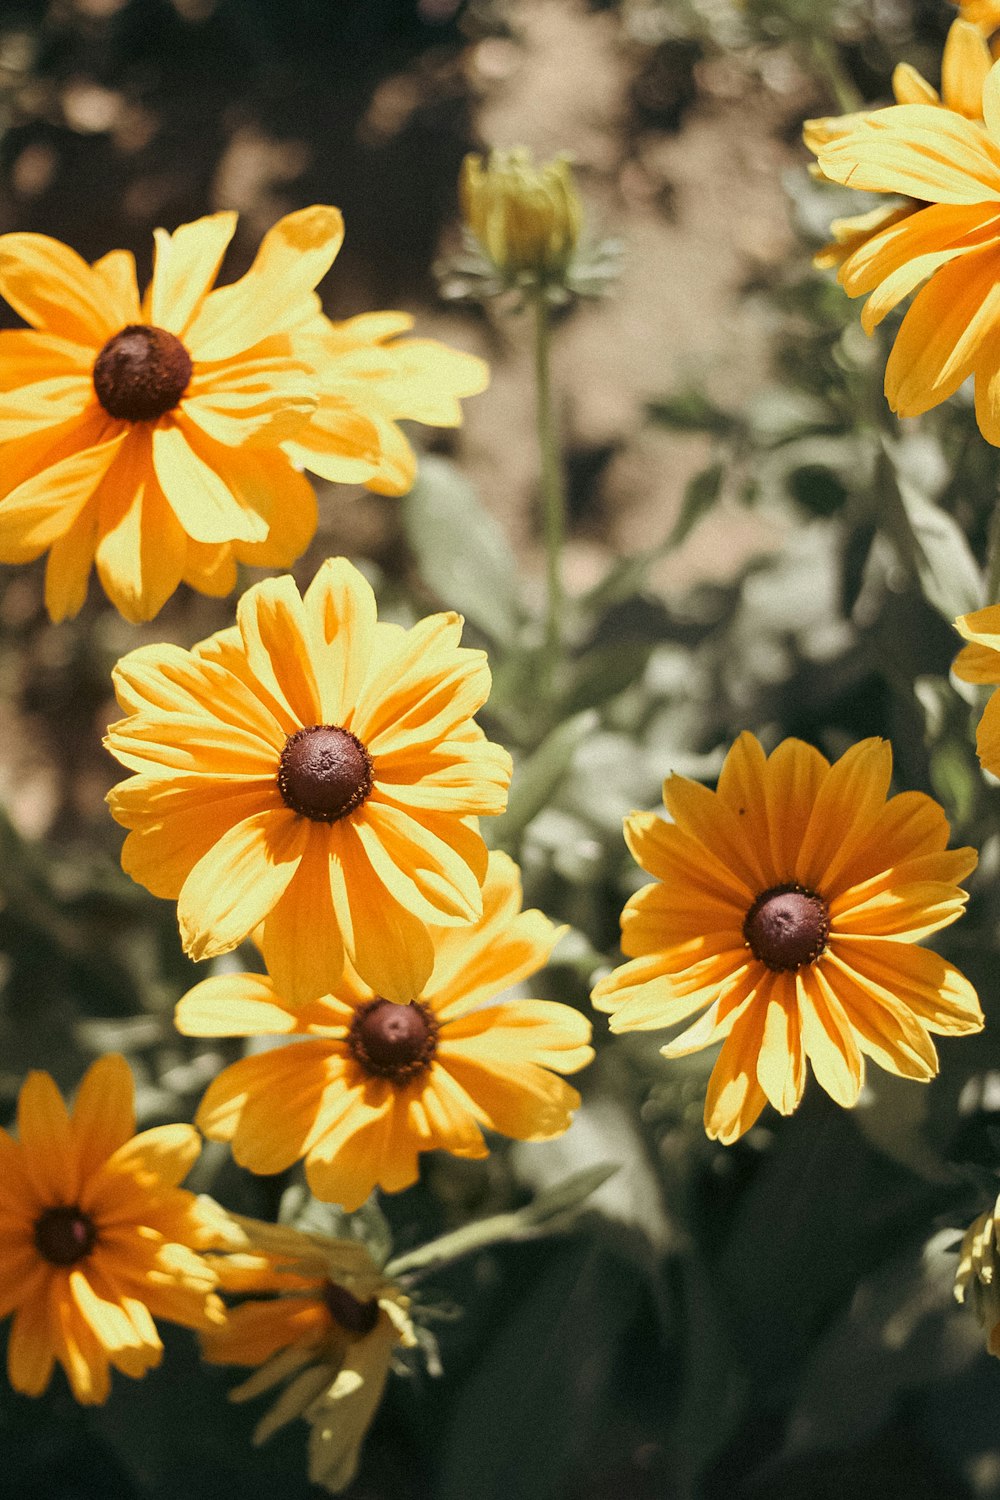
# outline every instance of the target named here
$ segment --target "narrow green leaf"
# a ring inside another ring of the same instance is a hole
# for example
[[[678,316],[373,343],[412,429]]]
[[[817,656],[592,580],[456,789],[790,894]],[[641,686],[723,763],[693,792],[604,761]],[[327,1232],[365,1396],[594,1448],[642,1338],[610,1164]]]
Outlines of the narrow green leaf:
[[[536,815],[551,799],[567,771],[577,748],[585,736],[597,729],[598,717],[594,710],[589,709],[559,724],[529,757],[516,765],[506,812],[496,827],[497,837],[507,849],[516,845],[526,827]]]

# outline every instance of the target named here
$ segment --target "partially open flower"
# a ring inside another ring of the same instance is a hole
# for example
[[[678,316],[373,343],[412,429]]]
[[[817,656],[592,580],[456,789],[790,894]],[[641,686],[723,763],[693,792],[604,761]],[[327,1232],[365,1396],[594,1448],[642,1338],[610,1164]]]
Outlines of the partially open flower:
[[[255,1428],[254,1442],[258,1444],[301,1415],[310,1425],[308,1479],[335,1494],[346,1488],[356,1474],[362,1442],[380,1403],[394,1356],[402,1348],[413,1347],[417,1341],[409,1316],[409,1300],[398,1286],[381,1274],[364,1245],[354,1240],[338,1240],[252,1219],[235,1218],[231,1242],[236,1253],[215,1258],[222,1289],[249,1297],[231,1310],[226,1325],[203,1336],[203,1355],[210,1363],[258,1366],[255,1374],[230,1392],[230,1400],[246,1401],[283,1386],[277,1400]]]
[[[477,153],[466,156],[460,178],[460,196],[464,221],[498,272],[511,285],[558,282],[564,279],[578,242],[582,213],[567,156],[559,156],[537,167],[528,149],[518,148],[507,151],[492,151],[486,163]]]

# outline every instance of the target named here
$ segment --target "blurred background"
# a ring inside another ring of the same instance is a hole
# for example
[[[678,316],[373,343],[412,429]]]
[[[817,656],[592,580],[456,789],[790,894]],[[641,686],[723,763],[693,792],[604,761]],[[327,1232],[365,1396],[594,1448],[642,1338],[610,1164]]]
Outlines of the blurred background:
[[[303,583],[327,554],[347,552],[375,581],[385,614],[404,621],[443,604],[464,609],[470,641],[488,648],[496,677],[488,728],[518,755],[514,798],[498,839],[524,863],[527,900],[574,927],[537,991],[586,1009],[590,975],[615,959],[620,905],[639,880],[620,839],[623,812],[656,805],[668,770],[712,779],[737,731],[802,735],[833,755],[867,733],[892,737],[900,785],[932,792],[983,857],[970,914],[941,946],[977,983],[995,1021],[1000,805],[971,748],[978,703],[949,687],[953,615],[980,603],[999,472],[964,396],[915,425],[895,422],[880,395],[887,339],[866,340],[852,304],[809,259],[852,196],[809,180],[801,120],[888,101],[891,68],[905,58],[936,83],[952,6],[937,0],[222,0],[0,0],[0,229],[47,232],[90,258],[130,247],[148,278],[153,232],[226,206],[242,216],[221,280],[239,275],[278,215],[315,201],[343,208],[347,241],[321,292],[333,318],[384,307],[414,312],[418,332],[485,355],[494,374],[457,433],[414,432],[429,453],[415,496],[403,501],[322,485],[319,535],[294,572]],[[573,1236],[481,1255],[439,1279],[443,1376],[394,1381],[369,1439],[353,1500],[834,1500],[868,1493],[928,1500],[1000,1496],[1000,1374],[972,1318],[951,1303],[955,1235],[996,1193],[1000,1060],[992,1036],[942,1044],[943,1076],[928,1090],[877,1075],[850,1116],[812,1088],[793,1121],[767,1120],[729,1151],[705,1140],[700,1111],[711,1057],[663,1065],[656,1035],[608,1040],[598,1016],[599,1060],[583,1079],[585,1109],[562,1143],[497,1149],[486,1164],[430,1159],[419,1187],[385,1205],[400,1249],[600,1160],[624,1163]],[[100,1051],[124,1050],[138,1075],[141,1124],[189,1118],[207,1081],[236,1048],[185,1041],[171,1029],[172,1004],[201,974],[181,956],[172,907],[131,885],[118,868],[121,834],[102,803],[119,770],[101,749],[114,660],[144,640],[191,644],[232,621],[232,604],[180,591],[150,626],[129,627],[94,590],[78,620],[52,628],[43,613],[42,564],[0,572],[0,1106],[8,1120],[26,1069],[45,1066],[67,1090]],[[458,247],[456,173],[466,151],[525,143],[541,156],[571,152],[592,233],[623,241],[623,275],[609,298],[564,312],[553,349],[569,489],[573,655],[550,706],[538,709],[531,621],[542,601],[529,326],[514,313],[440,302],[433,268]],[[58,1378],[38,1402],[0,1390],[1,1500],[296,1500],[307,1495],[301,1426],[252,1452],[253,1410],[226,1405],[229,1372],[201,1369],[190,1337],[168,1328],[165,1366],[140,1383],[119,1379],[107,1408],[79,1410]],[[274,1217],[286,1182],[241,1174],[213,1147],[192,1182],[236,1209]]]

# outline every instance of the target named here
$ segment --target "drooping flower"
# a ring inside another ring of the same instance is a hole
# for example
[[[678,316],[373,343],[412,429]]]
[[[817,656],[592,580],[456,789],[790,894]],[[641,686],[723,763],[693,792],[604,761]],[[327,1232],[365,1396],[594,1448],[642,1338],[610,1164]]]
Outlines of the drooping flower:
[[[980,29],[959,17],[950,27],[942,59],[940,95],[911,64],[900,63],[893,72],[892,85],[896,105],[923,104],[949,109],[969,119],[982,123],[982,93],[993,60]],[[838,268],[878,234],[895,226],[923,206],[912,197],[902,204],[892,201],[860,215],[834,220],[830,227],[834,239],[814,256],[814,264],[823,269]],[[806,146],[817,156],[822,148],[852,132],[865,117],[866,111],[849,115],[808,120],[802,128]],[[814,174],[822,178],[822,170],[816,165]]]
[[[120,704],[129,716],[110,727],[106,744],[123,764],[138,773],[108,794],[113,816],[131,831],[121,852],[124,869],[156,895],[176,899],[184,949],[197,960],[228,952],[263,921],[262,951],[281,994],[295,1001],[328,993],[348,958],[380,995],[405,1002],[421,991],[435,959],[428,924],[463,925],[480,917],[487,855],[476,817],[503,812],[511,769],[508,752],[487,741],[472,717],[489,695],[490,675],[484,652],[459,647],[462,619],[453,613],[429,616],[410,629],[377,621],[375,596],[363,576],[344,558],[325,562],[302,599],[291,577],[264,580],[239,600],[236,625],[187,650],[168,645],[145,646],[125,656],[113,673]]]
[[[135,1379],[160,1363],[162,1349],[153,1316],[205,1331],[224,1319],[224,1308],[213,1290],[217,1277],[199,1251],[216,1244],[214,1225],[193,1194],[178,1187],[200,1153],[196,1129],[184,1124],[157,1127],[135,1135],[132,1075],[124,1058],[112,1054],[96,1061],[83,1078],[71,1116],[48,1073],[31,1072],[22,1087],[18,1105],[18,1140],[0,1129],[0,1266],[2,1273],[0,1316],[15,1315],[8,1345],[8,1375],[15,1390],[37,1397],[48,1386],[56,1360],[62,1365],[76,1400],[89,1405],[107,1400],[110,1366]]]
[[[572,1007],[536,999],[491,1003],[498,993],[542,968],[561,933],[539,910],[522,911],[518,867],[505,855],[493,853],[483,890],[484,916],[473,926],[434,931],[434,972],[401,1004],[386,1000],[348,969],[329,994],[307,1004],[292,1004],[274,980],[259,974],[218,974],[196,986],[178,1005],[175,1022],[184,1034],[206,1036],[281,1036],[302,1038],[232,1063],[209,1086],[196,1119],[209,1138],[230,1141],[236,1161],[260,1173],[281,1171],[303,1157],[311,1192],[353,1212],[376,1186],[397,1192],[417,1180],[419,1153],[439,1148],[473,1159],[488,1154],[480,1126],[523,1140],[549,1139],[566,1131],[580,1096],[557,1074],[578,1071],[591,1059],[590,1022]]]
[[[293,352],[289,335],[316,307],[314,288],[331,265],[342,239],[342,218],[335,207],[316,206],[285,216],[265,236],[252,267],[239,282],[211,290],[236,224],[236,213],[217,213],[169,233],[157,229],[154,277],[140,301],[132,254],[115,250],[90,266],[69,248],[43,235],[16,233],[0,237],[0,292],[32,328],[0,333],[0,427],[6,457],[0,483],[0,561],[25,562],[47,551],[46,602],[54,620],[73,615],[83,604],[92,563],[115,606],[130,620],[151,619],[183,579],[207,592],[224,592],[233,585],[233,559],[286,567],[303,548],[315,527],[314,492],[279,446],[309,417],[318,402],[315,372]]]
[[[388,495],[402,495],[412,486],[416,472],[415,454],[399,423],[404,418],[439,427],[457,427],[463,418],[458,399],[480,393],[488,385],[489,369],[483,360],[432,339],[399,337],[413,327],[413,317],[403,312],[376,312],[335,323],[320,315],[295,333],[295,352],[316,369],[318,382],[317,410],[284,447],[297,463],[329,481],[364,484],[369,490]],[[361,420],[370,428],[370,440],[364,452],[353,439]]]
[[[820,1085],[845,1108],[855,1104],[864,1076],[864,1057],[901,1076],[927,1081],[939,1067],[930,1033],[964,1036],[984,1024],[974,988],[953,965],[915,942],[958,919],[967,897],[957,885],[977,864],[973,849],[947,850],[948,826],[941,808],[923,793],[903,792],[886,800],[891,774],[891,747],[876,738],[862,741],[831,765],[819,751],[796,739],[786,739],[768,758],[752,734],[742,733],[727,756],[715,791],[675,774],[663,784],[671,824],[648,812],[626,818],[625,838],[637,862],[657,879],[629,898],[622,916],[622,947],[629,960],[595,986],[594,1004],[612,1013],[612,1031],[661,1028],[704,1014],[661,1052],[671,1058],[722,1042],[705,1101],[707,1133],[729,1144],[752,1126],[767,1102],[786,1115],[801,1101],[808,1059]]]
[[[976,419],[985,438],[1000,444],[1000,115],[1000,69],[994,64],[982,91],[983,123],[932,104],[896,105],[854,119],[844,133],[818,147],[818,161],[825,176],[853,188],[913,198],[923,206],[864,240],[842,263],[838,278],[851,296],[868,295],[861,322],[868,333],[906,296],[917,292],[902,322],[886,367],[885,390],[890,406],[900,417],[917,416],[949,397],[970,375],[975,377]]]
[[[954,625],[967,642],[952,665],[956,677],[971,683],[1000,686],[1000,605],[993,605],[958,618]],[[993,693],[987,703],[977,730],[977,749],[983,768],[1000,776],[1000,694]]]
[[[382,1397],[391,1364],[398,1350],[415,1346],[416,1338],[408,1313],[409,1301],[401,1289],[379,1272],[365,1246],[358,1241],[338,1240],[256,1220],[234,1218],[236,1253],[216,1259],[222,1288],[249,1297],[231,1311],[225,1325],[202,1336],[203,1355],[211,1363],[259,1366],[254,1375],[230,1392],[230,1400],[246,1401],[282,1385],[280,1397],[255,1428],[254,1441],[258,1445],[301,1415],[310,1425],[308,1478],[336,1495],[348,1486],[357,1471],[361,1446]]]
[[[997,1232],[1000,1221],[1000,1197],[992,1207],[973,1222],[963,1237],[954,1288],[956,1300],[963,1305],[971,1294],[972,1309],[987,1337],[987,1351],[1000,1358],[1000,1244]]]

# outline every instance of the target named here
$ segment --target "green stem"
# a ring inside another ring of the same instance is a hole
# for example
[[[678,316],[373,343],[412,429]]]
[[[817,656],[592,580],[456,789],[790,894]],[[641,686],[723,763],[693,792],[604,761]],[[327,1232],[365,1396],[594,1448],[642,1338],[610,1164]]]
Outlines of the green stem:
[[[985,605],[1000,603],[1000,501],[998,501],[989,525],[986,564]]]
[[[815,36],[810,39],[809,60],[816,76],[830,88],[842,113],[849,114],[857,112],[862,109],[864,101],[843,67],[836,45],[827,37]]]
[[[546,644],[550,673],[559,661],[562,650],[562,618],[564,601],[561,572],[561,558],[565,528],[565,498],[560,450],[557,437],[552,395],[550,350],[551,338],[550,307],[542,289],[534,298],[535,336],[536,417],[539,443],[541,489],[546,547],[547,581]]]

